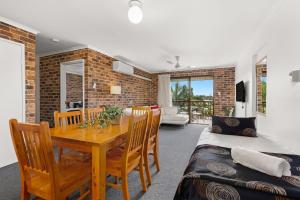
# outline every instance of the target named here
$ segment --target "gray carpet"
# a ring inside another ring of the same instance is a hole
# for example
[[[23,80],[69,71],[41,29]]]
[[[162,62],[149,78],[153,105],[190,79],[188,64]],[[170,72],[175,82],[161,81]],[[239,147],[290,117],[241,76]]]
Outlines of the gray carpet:
[[[137,172],[134,172],[129,175],[129,187],[130,195],[132,200],[169,200],[173,199],[178,184],[180,180],[189,158],[195,148],[195,146],[202,131],[205,126],[201,125],[191,124],[185,127],[171,126],[163,125],[160,129],[160,159],[161,171],[157,174],[154,166],[151,168],[153,176],[152,184],[146,193],[141,192],[141,186],[139,176]],[[16,163],[0,169],[0,200],[16,200],[20,199],[20,176],[18,166]],[[122,199],[122,193],[116,189],[107,188],[107,200],[113,200]]]

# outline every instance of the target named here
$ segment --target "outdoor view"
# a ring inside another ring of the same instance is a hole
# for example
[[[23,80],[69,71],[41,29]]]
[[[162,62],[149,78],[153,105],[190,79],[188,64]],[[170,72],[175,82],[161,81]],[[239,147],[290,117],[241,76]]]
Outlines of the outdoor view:
[[[262,97],[262,106],[261,110],[262,108],[262,113],[266,113],[266,98],[267,82],[267,77],[265,76],[261,76],[261,85],[262,95],[261,93]]]
[[[257,108],[257,112],[261,113],[266,114],[267,88],[267,59],[266,57],[261,63],[256,64],[256,98]]]
[[[213,82],[212,78],[206,77],[196,77],[198,78],[176,79],[171,79],[171,86],[173,105],[178,107],[181,114],[189,114],[191,123],[201,123],[208,124],[213,114]]]

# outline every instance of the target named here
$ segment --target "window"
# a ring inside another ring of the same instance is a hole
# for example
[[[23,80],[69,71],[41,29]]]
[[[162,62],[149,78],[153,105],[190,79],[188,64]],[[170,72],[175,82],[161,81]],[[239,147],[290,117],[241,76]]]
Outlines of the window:
[[[213,114],[213,77],[189,77],[187,78],[177,78],[171,79],[171,86],[173,106],[177,106],[181,114],[188,114],[190,117],[190,123],[197,123],[208,124]]]
[[[261,113],[266,114],[266,108],[267,98],[266,100],[267,94],[267,59],[266,57],[256,64],[256,98],[257,112]]]

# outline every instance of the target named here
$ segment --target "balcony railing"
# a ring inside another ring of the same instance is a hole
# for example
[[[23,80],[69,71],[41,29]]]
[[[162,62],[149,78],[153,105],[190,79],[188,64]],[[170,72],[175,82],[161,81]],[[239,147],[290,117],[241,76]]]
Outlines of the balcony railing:
[[[188,114],[190,117],[190,122],[193,123],[199,123],[208,124],[211,119],[212,114],[213,116],[213,100],[192,100],[188,101],[182,100],[175,100],[177,101],[173,101],[173,106],[177,106],[180,114]]]

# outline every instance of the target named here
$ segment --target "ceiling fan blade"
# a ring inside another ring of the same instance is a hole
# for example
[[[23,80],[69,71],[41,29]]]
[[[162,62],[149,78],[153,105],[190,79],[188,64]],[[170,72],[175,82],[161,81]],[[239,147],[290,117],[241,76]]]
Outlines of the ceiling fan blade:
[[[177,62],[175,66],[175,68],[180,68],[182,66]]]
[[[167,60],[166,62],[169,64],[174,64],[174,62]]]

